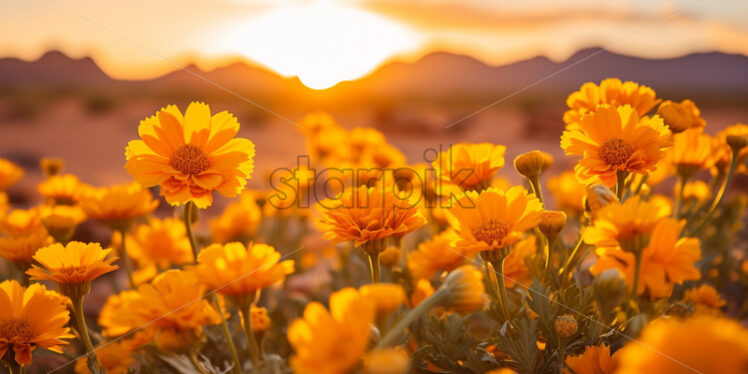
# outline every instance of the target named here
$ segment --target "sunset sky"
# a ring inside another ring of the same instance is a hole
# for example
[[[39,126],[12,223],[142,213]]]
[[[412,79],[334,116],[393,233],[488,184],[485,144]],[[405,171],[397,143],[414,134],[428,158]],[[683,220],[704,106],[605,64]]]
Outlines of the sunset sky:
[[[748,55],[748,2],[720,0],[623,1],[493,0],[358,0],[338,1],[252,0],[106,1],[45,0],[5,1],[0,6],[0,55],[34,59],[50,49],[58,49],[74,57],[92,56],[109,75],[124,79],[140,79],[158,76],[193,62],[206,70],[238,59],[263,66],[284,76],[298,76],[304,84],[314,88],[329,87],[340,81],[360,78],[390,60],[412,61],[432,51],[443,51],[475,57],[489,64],[503,64],[539,55],[561,61],[584,47],[606,47],[614,52],[652,58],[672,57],[695,52],[718,51]]]

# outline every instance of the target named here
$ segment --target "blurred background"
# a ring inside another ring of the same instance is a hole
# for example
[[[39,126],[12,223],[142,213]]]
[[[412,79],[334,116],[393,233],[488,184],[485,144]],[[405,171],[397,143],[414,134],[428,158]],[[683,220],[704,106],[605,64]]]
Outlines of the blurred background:
[[[661,97],[678,101],[690,97],[701,109],[710,133],[748,118],[748,1],[662,1],[452,0],[350,0],[346,1],[210,0],[99,2],[67,0],[31,0],[2,3],[0,14],[0,155],[24,165],[30,173],[10,191],[15,202],[30,198],[42,176],[36,171],[40,156],[63,157],[68,171],[94,186],[131,180],[124,170],[124,150],[128,141],[136,138],[139,121],[171,103],[184,109],[190,101],[206,101],[214,112],[229,110],[241,120],[240,135],[256,142],[256,173],[249,185],[263,187],[272,168],[294,165],[297,155],[305,154],[303,134],[295,123],[309,112],[325,110],[346,127],[365,126],[379,129],[414,162],[423,162],[423,150],[462,141],[488,141],[508,145],[507,158],[538,147],[557,156],[556,170],[571,166],[573,160],[563,158],[559,144],[566,97],[583,83],[613,77],[649,85]],[[505,168],[499,174],[516,180],[515,172]]]

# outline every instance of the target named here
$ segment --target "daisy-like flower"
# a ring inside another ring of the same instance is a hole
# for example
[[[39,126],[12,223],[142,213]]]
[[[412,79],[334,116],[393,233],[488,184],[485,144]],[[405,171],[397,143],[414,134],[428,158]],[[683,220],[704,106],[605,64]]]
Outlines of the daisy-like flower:
[[[355,289],[348,288],[335,292],[330,297],[330,308],[329,312],[321,303],[315,302],[308,303],[301,318],[296,320],[290,325],[287,333],[290,344],[294,348],[295,354],[290,361],[291,366],[296,374],[342,374],[347,373],[361,362],[362,358],[368,347],[371,330],[371,325],[375,319],[376,309],[374,303],[369,299],[361,296]]]
[[[247,242],[254,234],[260,226],[262,216],[262,212],[256,201],[257,197],[255,192],[249,191],[244,191],[239,200],[228,205],[221,214],[210,222],[210,229],[213,241],[220,243],[226,243],[232,241],[238,241]]]
[[[683,321],[672,319],[658,319],[646,327],[638,341],[630,342],[617,352],[619,367],[617,373],[623,374],[648,373],[744,373],[748,363],[748,329],[733,320],[703,316],[699,316]]]
[[[506,147],[502,145],[497,145],[490,143],[469,144],[465,143],[460,143],[452,146],[446,151],[439,153],[433,165],[437,178],[446,183],[458,186],[464,190],[481,190],[491,185],[491,180],[499,169],[505,165],[504,155]]]
[[[693,305],[694,315],[707,315],[718,316],[722,314],[720,309],[726,305],[727,301],[722,298],[715,288],[707,284],[701,284],[703,285],[686,290],[682,302]]]
[[[419,279],[423,278],[430,279],[435,275],[444,271],[448,272],[458,267],[466,262],[467,258],[463,251],[455,246],[455,242],[461,239],[453,230],[449,229],[430,239],[419,244],[417,249],[408,254],[407,264],[410,271],[414,278]]]
[[[87,294],[90,287],[90,282],[102,275],[117,270],[118,266],[111,264],[118,258],[109,256],[113,249],[104,249],[97,243],[87,243],[73,241],[64,246],[58,243],[39,249],[32,258],[40,265],[34,264],[26,273],[34,280],[49,280],[59,284],[63,293],[72,298],[79,295],[71,294],[71,289],[82,284],[82,293]]]
[[[108,342],[97,348],[97,355],[106,373],[123,374],[128,373],[128,370],[132,367],[135,362],[134,354],[138,348],[138,342],[133,339],[120,340]],[[75,363],[74,370],[76,374],[91,374],[85,358],[79,358]]]
[[[654,229],[656,224],[671,213],[671,207],[659,200],[643,201],[639,195],[627,199],[623,204],[616,201],[604,206],[596,212],[594,225],[583,232],[584,242],[599,247],[622,247],[625,251],[633,252],[643,249],[638,246],[642,243],[646,244],[648,237]]]
[[[0,158],[0,191],[4,191],[14,184],[23,177],[24,171],[21,167],[10,161],[4,158]]]
[[[51,236],[57,241],[63,243],[67,242],[72,236],[76,227],[81,223],[86,220],[87,217],[85,213],[79,206],[61,205],[52,206],[44,205],[40,207],[41,222]]]
[[[713,139],[708,135],[703,133],[702,129],[690,129],[673,136],[673,146],[668,151],[670,155],[669,159],[676,168],[677,172],[682,178],[689,179],[699,171],[710,168],[714,162],[712,149]]]
[[[526,259],[533,256],[537,251],[537,239],[533,234],[526,238],[514,243],[511,250],[506,259],[503,273],[505,280],[506,287],[511,288],[518,284],[529,285],[532,281],[529,270],[526,263]]]
[[[32,209],[28,210],[14,210],[0,219],[0,252],[0,256],[14,263],[21,269],[27,269],[33,261],[32,257],[37,250],[52,243],[53,239],[49,235],[47,231],[42,224],[42,219],[38,209]]]
[[[564,363],[570,369],[576,374],[611,374],[615,373],[618,366],[618,354],[611,355],[609,346],[604,344],[601,346],[587,346],[582,354],[574,356],[567,356]],[[564,367],[563,374],[570,374],[573,372]]]
[[[75,205],[79,203],[81,199],[91,187],[80,181],[78,177],[72,174],[65,174],[61,175],[55,175],[51,176],[41,183],[37,187],[39,193],[47,199],[51,204],[70,205]]]
[[[602,81],[599,86],[591,82],[587,82],[581,86],[580,90],[573,93],[567,98],[567,105],[570,109],[565,112],[563,117],[564,121],[570,129],[578,126],[581,118],[588,113],[595,112],[598,106],[602,104],[607,104],[613,107],[629,105],[637,112],[639,116],[643,116],[658,104],[660,100],[656,98],[655,92],[649,87],[630,81],[622,82],[616,78],[610,78]]]
[[[184,115],[173,105],[164,108],[152,116],[141,121],[138,131],[141,139],[129,142],[126,150],[127,162],[125,166],[128,172],[141,184],[146,187],[160,185],[162,194],[171,205],[178,205],[193,201],[198,208],[204,208],[212,204],[214,190],[227,197],[235,197],[242,191],[253,170],[254,145],[249,139],[235,138],[239,129],[239,124],[236,118],[226,111],[211,115],[209,106],[203,103],[193,102],[188,107]]]
[[[713,145],[713,163],[714,165],[713,174],[717,175],[721,172],[725,174],[731,161],[732,153],[730,146],[727,143],[727,137],[733,135],[748,136],[748,125],[740,123],[728,127],[718,133]],[[740,151],[737,158],[737,165],[736,172],[748,173],[748,165],[745,164],[748,159],[748,147],[744,147]]]
[[[700,244],[697,238],[679,238],[686,221],[679,222],[673,219],[665,219],[657,223],[652,232],[649,244],[643,249],[641,262],[640,277],[636,292],[641,295],[646,291],[652,299],[669,297],[675,284],[681,284],[685,281],[700,279],[700,273],[694,264],[701,259]],[[632,285],[635,279],[635,254],[616,248],[597,248],[598,260],[590,270],[593,275],[597,275],[610,268],[616,268],[620,270],[629,285]]]
[[[33,284],[26,288],[22,287],[19,283],[13,280],[0,282],[0,360],[4,357],[14,359],[14,363],[7,363],[13,366],[30,364],[32,352],[38,347],[62,354],[61,346],[68,343],[63,339],[70,339],[74,337],[66,326],[70,318],[69,312],[62,297],[54,291],[50,291],[40,284]]]
[[[585,209],[584,201],[586,194],[586,185],[581,183],[577,180],[573,171],[567,170],[556,176],[549,179],[547,185],[556,203],[557,208],[564,211],[570,216],[575,217],[581,216]]]
[[[657,113],[660,117],[662,117],[666,125],[670,128],[673,133],[679,133],[691,128],[704,128],[706,123],[701,116],[700,110],[696,106],[691,100],[686,99],[679,103],[668,100],[662,102],[658,108]]]
[[[135,219],[148,214],[154,211],[158,205],[158,200],[154,199],[150,192],[137,183],[129,183],[122,185],[118,185],[93,189],[89,191],[81,202],[81,206],[88,215],[104,223],[114,230],[127,230]]]
[[[194,262],[194,258],[184,225],[180,220],[173,218],[160,219],[152,218],[147,223],[136,226],[131,233],[126,235],[126,248],[132,259],[142,266],[155,265],[162,269],[167,269],[174,265],[181,265]],[[116,232],[113,236],[111,245],[119,248],[121,244],[121,234]]]
[[[655,170],[656,163],[663,157],[664,149],[670,145],[671,132],[663,123],[660,117],[640,117],[631,106],[615,107],[601,104],[594,113],[583,116],[578,127],[564,131],[561,141],[561,146],[567,155],[582,156],[575,168],[577,177],[584,183],[592,183],[598,178],[609,187],[616,183],[618,172],[646,174]]]
[[[453,218],[450,223],[460,237],[456,245],[472,253],[502,249],[519,240],[524,232],[536,226],[539,222],[540,216],[543,211],[542,204],[534,195],[528,194],[524,188],[516,186],[504,191],[490,187],[482,192],[468,191],[453,201],[449,211]]]

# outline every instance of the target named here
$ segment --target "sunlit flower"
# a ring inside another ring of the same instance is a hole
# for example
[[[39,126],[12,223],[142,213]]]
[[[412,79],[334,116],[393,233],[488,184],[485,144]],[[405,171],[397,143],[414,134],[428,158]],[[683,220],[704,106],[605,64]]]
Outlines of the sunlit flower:
[[[572,373],[579,374],[613,374],[619,365],[618,362],[619,354],[611,356],[610,347],[604,344],[601,346],[587,346],[582,354],[575,356],[567,356],[564,363],[572,370],[564,369],[564,374],[568,374]]]
[[[268,315],[267,309],[263,307],[259,307],[251,306],[250,312],[251,324],[253,332],[257,334],[261,334],[265,332],[270,328],[271,320]]]
[[[119,230],[128,228],[134,219],[141,217],[154,211],[158,205],[158,200],[154,199],[151,193],[136,182],[123,185],[117,185],[109,187],[98,188],[90,190],[82,201],[81,205],[86,213],[91,217],[101,221],[113,228]]]
[[[58,353],[62,353],[61,345],[68,344],[64,339],[70,339],[74,337],[66,326],[69,320],[69,313],[62,297],[55,292],[47,290],[42,284],[33,284],[26,288],[22,287],[19,283],[13,280],[8,280],[0,283],[0,357],[12,357],[19,365],[27,365],[31,363],[32,352],[37,348],[42,348]],[[11,352],[9,356],[5,352]]]
[[[0,158],[0,191],[4,191],[14,184],[23,177],[24,171],[21,167],[10,161],[4,158]]]
[[[377,186],[371,187],[362,186],[355,188],[348,188],[337,200],[325,200],[318,205],[324,216],[320,222],[322,227],[326,231],[324,237],[336,243],[352,241],[358,246],[364,245],[364,250],[378,252],[386,248],[386,240],[403,236],[419,228],[425,224],[425,219],[419,208],[405,195],[390,187]],[[372,244],[378,248],[371,248]]]
[[[662,219],[654,228],[651,234],[651,240],[642,252],[640,279],[637,288],[637,293],[643,294],[646,290],[651,298],[662,298],[670,296],[675,284],[680,284],[688,280],[697,280],[701,276],[695,264],[701,257],[700,244],[697,238],[681,238],[680,234],[686,221],[679,222],[673,219]],[[599,257],[590,270],[596,276],[609,268],[619,268],[630,287],[633,282],[635,269],[635,258],[633,253],[616,248],[598,248],[597,253]]]
[[[370,299],[362,297],[355,289],[347,288],[331,294],[329,312],[321,303],[313,302],[307,304],[302,318],[295,320],[288,329],[288,339],[296,354],[289,361],[295,373],[302,374],[343,374],[348,372],[359,364],[368,347],[371,330],[371,325],[375,317],[375,307]]]
[[[238,201],[230,203],[219,216],[210,222],[210,228],[213,240],[218,243],[226,243],[232,241],[240,241],[245,242],[254,235],[260,225],[262,213],[260,208],[256,201],[256,196],[254,192],[250,191],[244,191]]]
[[[451,272],[446,278],[443,287],[448,290],[449,295],[448,300],[445,305],[460,313],[469,313],[482,308],[485,302],[485,291],[482,274],[479,270],[470,265],[464,265]]]
[[[700,180],[695,180],[685,184],[683,192],[683,199],[686,201],[691,201],[700,202],[704,201],[711,196],[711,191],[708,185],[704,182]]]
[[[39,249],[32,258],[40,265],[34,264],[26,273],[34,280],[51,280],[61,285],[88,283],[102,275],[117,270],[117,266],[111,264],[118,258],[109,256],[113,249],[104,249],[97,243],[86,243],[74,241],[64,246],[58,243]]]
[[[33,233],[44,227],[43,226],[41,221],[42,217],[39,209],[32,209],[25,210],[21,209],[15,209],[11,211],[6,215],[0,219],[0,232],[1,232],[9,236],[20,236]]]
[[[253,170],[254,145],[249,139],[235,138],[239,129],[239,122],[229,113],[224,111],[211,116],[209,106],[203,103],[193,102],[188,107],[184,115],[173,104],[142,121],[138,129],[141,140],[134,140],[129,143],[126,150],[127,162],[125,166],[128,172],[141,184],[146,187],[160,185],[162,194],[171,205],[177,205],[192,201],[200,208],[204,208],[212,204],[214,190],[227,197],[235,197],[242,191]]]
[[[240,306],[244,306],[241,300],[253,301],[256,294],[259,290],[284,281],[286,276],[294,271],[294,262],[290,260],[281,261],[281,254],[272,247],[266,244],[250,244],[246,247],[237,241],[224,245],[214,244],[202,250],[199,254],[196,272],[204,283],[210,288],[228,297],[235,302],[239,302]]]
[[[603,104],[608,104],[612,107],[630,105],[640,117],[649,112],[660,100],[656,98],[655,92],[649,87],[629,81],[623,82],[616,78],[610,78],[602,81],[599,86],[591,82],[588,82],[582,85],[579,91],[573,92],[567,99],[567,105],[570,109],[565,112],[563,117],[568,129],[577,126],[581,118],[586,114],[596,111],[597,106]]]
[[[52,239],[43,226],[41,220],[41,216],[38,209],[32,209],[28,210],[14,210],[0,219],[0,256],[18,265],[22,269],[26,269],[33,261],[32,257],[37,250],[52,243]]]
[[[690,129],[678,134],[673,135],[673,146],[669,151],[671,154],[669,158],[679,174],[687,179],[694,175],[698,171],[710,168],[713,162],[712,141],[711,137],[703,133],[701,129]]]
[[[153,264],[162,269],[167,269],[173,265],[181,265],[193,262],[194,258],[189,240],[186,234],[184,223],[178,219],[172,218],[161,219],[152,218],[147,223],[136,226],[131,233],[126,235],[126,249],[132,259],[142,265]],[[111,245],[119,248],[121,244],[121,235],[115,231]]]
[[[70,174],[64,174],[62,175],[55,175],[48,178],[39,184],[37,188],[39,193],[49,201],[54,204],[69,205],[74,205],[80,202],[81,198],[86,194],[90,186],[80,181],[77,176]]]
[[[467,257],[463,250],[457,248],[454,243],[461,238],[452,230],[447,230],[432,238],[419,244],[416,250],[408,254],[407,264],[410,271],[414,278],[418,279],[423,278],[429,279],[435,275],[443,271],[450,271],[465,263]]]
[[[505,260],[503,273],[505,280],[505,284],[507,288],[511,288],[518,284],[528,285],[532,281],[529,270],[526,263],[526,259],[534,255],[537,250],[537,241],[536,236],[532,235],[513,244],[512,249]]]
[[[594,226],[588,228],[583,234],[585,243],[602,247],[621,247],[632,252],[641,248],[629,248],[630,245],[635,245],[642,241],[646,243],[647,236],[654,230],[656,224],[671,213],[670,207],[658,201],[644,201],[638,195],[628,199],[622,204],[616,201],[605,206],[598,210],[595,216]]]
[[[133,339],[127,339],[108,342],[97,348],[96,353],[98,359],[107,374],[126,374],[136,361],[133,355],[137,349],[137,342]],[[87,365],[86,357],[81,357],[76,361],[74,369],[76,374],[89,374],[90,371]]]
[[[502,145],[497,145],[490,143],[480,143],[476,144],[460,143],[452,146],[446,151],[440,153],[433,164],[437,178],[446,183],[456,185],[465,190],[480,190],[489,186],[491,180],[498,170],[504,166],[504,155],[506,147]]]
[[[384,349],[371,351],[364,358],[363,374],[406,374],[410,372],[410,356],[401,348],[392,348],[388,349]]]
[[[693,101],[686,99],[679,103],[668,100],[663,101],[658,108],[657,113],[660,117],[662,117],[666,125],[670,128],[673,133],[678,133],[691,128],[699,129],[705,127],[706,123],[701,116],[700,110],[698,109]]]
[[[645,373],[684,373],[689,372],[712,373],[742,373],[748,365],[748,330],[735,321],[704,316],[683,321],[672,319],[659,319],[645,328],[639,340],[630,342],[616,353],[620,367],[616,373],[624,374]]]
[[[740,123],[728,127],[718,133],[713,146],[713,160],[715,168],[714,169],[713,174],[719,174],[720,171],[726,173],[731,160],[732,152],[726,140],[729,135],[737,135],[748,136],[748,125]],[[744,147],[738,154],[736,172],[748,173],[748,167],[746,164],[746,160],[748,160],[748,147]]]
[[[524,188],[517,186],[506,191],[489,188],[481,192],[468,191],[452,202],[452,206],[449,211],[455,218],[450,222],[462,240],[457,241],[457,246],[473,252],[477,252],[503,248],[519,240],[524,232],[536,226],[543,210],[541,202],[533,195],[529,194]]]
[[[720,309],[728,303],[721,296],[713,286],[706,284],[701,285],[687,290],[686,289],[682,302],[691,304],[693,306],[694,314],[697,315],[706,314],[716,316],[720,315],[721,313]]]
[[[379,315],[385,316],[397,309],[405,302],[406,298],[405,292],[401,285],[390,283],[373,283],[375,284],[364,285],[359,289],[360,295],[373,301]]]
[[[424,278],[417,280],[415,287],[412,292],[408,300],[408,305],[411,309],[418,305],[424,300],[433,294],[435,291],[429,280]]]
[[[565,211],[569,216],[579,216],[585,211],[584,200],[586,193],[586,186],[577,180],[573,171],[564,171],[564,172],[548,180],[547,186],[553,196],[558,209]]]
[[[85,212],[79,206],[63,205],[58,205],[52,206],[44,205],[40,207],[41,221],[47,232],[59,242],[66,242],[71,238],[76,227],[81,223],[87,219]]]

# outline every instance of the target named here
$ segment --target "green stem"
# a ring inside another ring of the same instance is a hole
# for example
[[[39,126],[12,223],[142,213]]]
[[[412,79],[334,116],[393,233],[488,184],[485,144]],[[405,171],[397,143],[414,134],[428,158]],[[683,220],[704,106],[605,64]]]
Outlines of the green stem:
[[[531,185],[533,191],[535,195],[541,203],[542,205],[543,203],[543,199],[542,192],[539,181],[540,177],[539,175],[533,177],[528,179]]]
[[[185,226],[186,234],[189,239],[192,251],[194,256],[195,262],[197,261],[199,250],[192,228],[192,211],[195,209],[193,201],[190,201],[185,204],[183,214],[183,218]]]
[[[634,253],[635,257],[635,261],[634,278],[632,288],[633,286],[632,293],[632,298],[638,301],[638,285],[640,277],[641,263],[642,262],[641,255],[641,250]]]
[[[737,152],[733,152],[730,165],[729,170],[725,179],[720,189],[714,199],[712,204],[709,209],[705,215],[696,227],[691,233],[690,236],[695,236],[702,230],[712,217],[720,203],[732,179],[737,165],[738,157]]]
[[[444,287],[442,287],[411,310],[382,338],[376,346],[375,349],[385,348],[393,344],[397,339],[401,337],[405,330],[407,328],[420,317],[432,309],[442,304],[449,296],[448,290]]]
[[[619,170],[617,173],[617,181],[616,194],[620,202],[623,202],[623,197],[625,189],[625,181],[628,174],[626,171]]]
[[[222,308],[220,304],[216,293],[214,292],[212,293],[213,301],[214,305],[220,316],[221,320],[221,325],[223,333],[227,341],[231,357],[234,362],[234,373],[241,374],[243,371],[242,366],[232,337]]]
[[[374,253],[368,253],[371,274],[372,276],[372,283],[380,283],[380,270],[379,251]]]
[[[544,276],[546,283],[549,281],[552,273],[553,261],[553,252],[555,248],[558,241],[557,236],[552,238],[548,238],[547,242],[548,244],[546,248],[546,264],[545,269]]]
[[[133,270],[131,261],[128,253],[126,247],[126,232],[125,228],[120,230],[121,239],[121,243],[120,254],[122,257],[124,265],[127,275],[129,284],[131,289],[135,289],[136,287],[133,276]]]
[[[583,245],[583,237],[581,234],[578,241],[561,270],[561,281],[563,285],[566,285],[570,274],[571,274],[572,270],[575,266],[576,260],[577,255]]]
[[[681,215],[682,204],[683,204],[684,191],[687,180],[687,178],[680,176],[679,178],[678,189],[675,200],[674,205],[673,216],[675,219],[679,219]]]
[[[73,308],[73,312],[78,330],[79,335],[79,339],[84,346],[87,356],[87,365],[91,373],[97,374],[102,373],[101,366],[96,355],[93,345],[90,338],[85,320],[83,309],[83,296],[81,296],[72,300]]]
[[[504,267],[506,256],[504,256],[497,261],[491,263],[494,268],[498,273],[496,277],[497,281],[497,286],[499,294],[499,302],[500,306],[503,316],[506,321],[511,321],[511,315],[509,310],[509,306],[505,282],[504,273]]]
[[[241,311],[244,324],[244,331],[247,337],[249,344],[250,358],[252,362],[254,371],[258,371],[259,368],[263,360],[261,351],[256,339],[256,337],[252,329],[250,312],[251,306]]]

